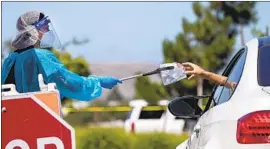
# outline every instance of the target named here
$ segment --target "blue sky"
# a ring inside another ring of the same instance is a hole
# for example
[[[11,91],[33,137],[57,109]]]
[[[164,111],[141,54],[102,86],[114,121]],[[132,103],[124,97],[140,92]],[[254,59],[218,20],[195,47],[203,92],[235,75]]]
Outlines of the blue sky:
[[[23,13],[30,10],[37,10],[42,11],[49,15],[60,39],[62,43],[70,40],[75,36],[81,38],[89,38],[91,42],[82,46],[69,46],[68,50],[74,56],[84,56],[88,62],[114,62],[118,63],[129,62],[141,62],[160,63],[163,61],[161,41],[165,38],[174,39],[177,33],[181,31],[181,20],[184,16],[191,21],[195,19],[192,10],[192,2],[2,2],[2,42],[13,37],[16,33],[15,24],[18,17]],[[268,14],[270,6],[270,2],[259,2],[256,7],[258,13],[259,21],[256,27],[265,30],[265,26],[270,24],[270,18]],[[250,27],[244,28],[246,41],[253,38],[250,32]],[[235,47],[240,49],[240,40],[238,37]]]

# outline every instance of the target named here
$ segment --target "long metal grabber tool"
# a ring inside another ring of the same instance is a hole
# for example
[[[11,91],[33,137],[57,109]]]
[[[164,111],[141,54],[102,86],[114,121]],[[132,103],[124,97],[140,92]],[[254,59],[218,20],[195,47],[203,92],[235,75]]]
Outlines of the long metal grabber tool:
[[[122,81],[128,80],[131,79],[143,76],[147,76],[160,73],[162,71],[174,69],[174,66],[169,66],[167,67],[159,68],[155,70],[145,73],[135,75],[123,78],[119,79]]]

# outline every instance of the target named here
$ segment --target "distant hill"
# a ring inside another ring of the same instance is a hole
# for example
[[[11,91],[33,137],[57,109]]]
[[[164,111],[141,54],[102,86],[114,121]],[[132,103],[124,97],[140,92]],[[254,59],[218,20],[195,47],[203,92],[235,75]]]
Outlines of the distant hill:
[[[122,78],[130,76],[135,74],[138,72],[145,72],[153,70],[159,67],[159,64],[143,63],[90,63],[90,70],[93,75],[110,76],[112,76],[118,78]],[[121,95],[123,97],[126,99],[133,99],[135,95],[135,79],[131,79],[131,80],[124,81],[123,84],[118,85],[118,88]],[[111,90],[104,89],[103,92],[102,96],[99,98],[103,100],[107,98],[107,97],[111,91]],[[158,75],[154,75],[150,76],[150,79],[155,82],[161,82],[160,76],[157,74]]]

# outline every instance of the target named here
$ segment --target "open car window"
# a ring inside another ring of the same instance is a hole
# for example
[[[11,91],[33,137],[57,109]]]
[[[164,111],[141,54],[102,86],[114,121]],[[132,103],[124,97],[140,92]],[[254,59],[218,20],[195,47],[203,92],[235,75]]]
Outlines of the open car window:
[[[216,104],[220,104],[225,102],[228,101],[233,94],[241,78],[245,63],[246,59],[247,51],[245,47],[244,49],[240,50],[236,55],[234,59],[232,60],[233,62],[229,69],[231,71],[225,73],[229,75],[225,75],[228,77],[227,82],[227,83],[231,83],[235,84],[233,88],[229,87],[221,86],[222,90],[220,94],[218,94],[216,99],[214,99]]]
[[[222,74],[224,76],[228,77],[228,79],[227,81],[234,83],[236,83],[235,84],[234,88],[231,88],[219,85],[215,86],[211,96],[205,109],[204,112],[208,110],[211,107],[215,105],[223,103],[229,100],[237,86],[237,85],[241,78],[244,67],[245,62],[247,53],[247,51],[246,47],[238,51],[233,58],[231,60]]]

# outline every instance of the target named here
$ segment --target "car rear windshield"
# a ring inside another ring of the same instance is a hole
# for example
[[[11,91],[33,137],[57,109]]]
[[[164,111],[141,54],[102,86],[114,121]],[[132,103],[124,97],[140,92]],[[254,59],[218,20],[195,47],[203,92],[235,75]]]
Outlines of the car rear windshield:
[[[266,44],[265,44],[259,48],[258,63],[258,82],[260,86],[270,86],[270,43]]]
[[[146,110],[142,110],[140,114],[139,119],[159,119],[163,116],[161,115],[166,111],[164,110],[156,110],[152,111]]]

